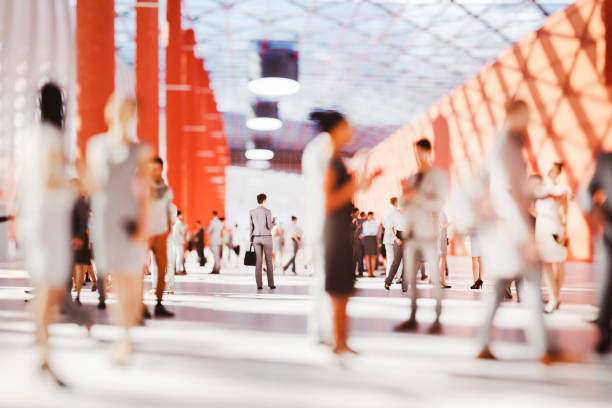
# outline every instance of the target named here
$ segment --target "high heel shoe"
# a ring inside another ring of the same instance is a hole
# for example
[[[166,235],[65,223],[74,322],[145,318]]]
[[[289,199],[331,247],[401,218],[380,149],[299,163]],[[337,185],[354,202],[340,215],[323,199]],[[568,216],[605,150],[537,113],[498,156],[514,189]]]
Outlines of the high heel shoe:
[[[386,282],[384,285],[385,289],[389,291],[390,289],[390,284],[389,286]]]
[[[480,279],[478,279],[476,283],[477,285],[477,289],[482,289],[483,285],[483,281]]]
[[[470,285],[470,289],[474,290],[479,289],[478,285],[478,281],[476,281],[471,287]]]

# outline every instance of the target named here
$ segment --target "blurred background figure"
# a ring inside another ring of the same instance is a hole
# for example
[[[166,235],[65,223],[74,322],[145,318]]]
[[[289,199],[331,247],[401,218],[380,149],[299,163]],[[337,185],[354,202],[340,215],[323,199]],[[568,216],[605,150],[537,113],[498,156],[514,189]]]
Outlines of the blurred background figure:
[[[535,234],[536,243],[545,278],[548,284],[550,295],[549,301],[545,308],[545,313],[551,313],[559,308],[561,291],[565,276],[565,261],[567,257],[566,241],[567,237],[566,230],[568,214],[568,198],[569,192],[566,186],[559,184],[557,180],[563,169],[563,163],[554,163],[548,172],[544,182],[536,190],[535,212],[536,217]]]
[[[205,237],[204,230],[199,219],[196,222],[196,228],[192,236],[193,243],[197,252],[200,267],[204,267],[206,263],[206,258],[204,253],[205,243]]]
[[[283,227],[282,223],[278,221],[277,217],[274,217],[274,226],[272,230],[273,248],[273,263],[276,269],[276,265],[282,265],[283,259],[285,240],[285,230]]]
[[[410,285],[411,307],[409,319],[397,326],[394,330],[401,331],[414,330],[417,326],[416,316],[417,310],[417,291],[416,282],[419,269],[418,265],[422,260],[432,268],[433,293],[436,300],[436,318],[428,332],[432,334],[437,334],[441,332],[440,317],[442,308],[441,299],[440,274],[436,267],[438,263],[439,241],[439,215],[445,203],[448,192],[448,182],[446,174],[441,170],[432,166],[432,146],[430,140],[422,139],[415,143],[414,149],[418,170],[414,175],[402,181],[403,192],[402,201],[405,209],[406,229],[404,236],[403,269],[402,287],[405,292]],[[390,286],[393,276],[389,275],[385,283],[385,289]],[[395,259],[391,270],[396,270],[400,259]]]
[[[594,224],[602,228],[603,259],[601,263],[603,267],[603,273],[602,292],[599,315],[597,321],[600,334],[600,338],[595,350],[600,354],[609,353],[612,341],[612,329],[611,325],[612,315],[612,153],[600,154],[597,160],[596,169],[588,187],[589,201],[584,206]]]
[[[132,100],[113,93],[109,99],[105,109],[105,118],[109,132],[91,138],[87,146],[87,161],[93,213],[92,234],[98,272],[102,271],[101,275],[111,274],[118,299],[115,317],[123,332],[114,344],[113,361],[118,364],[126,364],[131,356],[133,347],[129,332],[132,327],[140,324],[145,310],[143,303],[143,277],[142,273],[147,249],[147,234],[149,207],[149,174],[152,155],[148,148],[135,142],[135,134],[130,133],[130,124],[136,117],[136,103]]]
[[[52,83],[46,83],[40,91],[40,114],[41,122],[28,134],[23,147],[23,160],[28,164],[22,167],[19,201],[20,232],[26,270],[29,272],[34,290],[34,300],[32,305],[36,330],[36,338],[42,372],[60,386],[66,385],[53,372],[49,363],[49,325],[66,289],[66,283],[69,278],[72,263],[71,246],[71,213],[77,193],[70,186],[67,174],[67,164],[63,129],[65,108],[60,88]]]
[[[440,211],[439,216],[439,261],[440,279],[440,283],[441,287],[447,289],[452,287],[446,283],[446,276],[448,273],[447,259],[449,242],[448,235],[448,228],[450,224],[446,215],[444,211]]]
[[[369,277],[375,277],[376,263],[376,259],[378,252],[378,240],[379,224],[374,219],[374,212],[368,212],[366,220],[362,224],[361,240],[363,244],[367,271]]]
[[[187,228],[184,222],[184,216],[181,211],[177,211],[177,216],[172,229],[172,243],[175,266],[175,274],[180,275],[186,274],[184,253],[188,235]]]
[[[89,236],[89,223],[91,212],[90,204],[83,186],[79,179],[73,179],[71,183],[74,190],[80,193],[75,203],[72,214],[72,244],[74,264],[73,273],[74,288],[76,292],[75,304],[81,305],[80,296],[82,287],[84,283],[86,274],[90,276],[93,282],[91,291],[97,291],[96,275],[93,273],[91,244]]]
[[[223,233],[223,222],[219,219],[217,210],[212,212],[213,217],[208,226],[207,231],[209,234],[209,241],[210,248],[212,252],[214,260],[214,265],[211,274],[219,274],[221,267],[221,258],[223,239],[222,235]]]
[[[292,256],[283,268],[283,272],[291,267],[294,274],[297,274],[296,269],[296,260],[299,249],[301,244],[302,238],[302,231],[301,226],[298,225],[298,220],[296,216],[292,216],[290,225],[287,229],[287,238],[291,239],[293,251]]]
[[[528,187],[526,165],[522,155],[522,150],[526,141],[526,132],[529,119],[529,109],[525,102],[518,100],[509,103],[506,110],[507,116],[504,129],[497,135],[489,161],[489,177],[488,192],[477,201],[478,213],[482,221],[479,230],[482,238],[480,241],[485,268],[496,278],[494,295],[489,299],[484,324],[479,335],[480,359],[496,359],[489,348],[490,334],[494,318],[510,280],[520,278],[521,301],[529,308],[529,337],[542,363],[548,364],[556,358],[548,345],[542,310],[542,303],[540,291],[541,276],[537,259],[537,254],[533,240],[533,222],[528,210],[534,194]]]
[[[343,115],[335,111],[313,111],[309,118],[316,123],[319,131],[329,133],[330,137],[332,150],[324,180],[324,186],[326,215],[324,227],[325,263],[325,289],[332,299],[334,335],[334,342],[333,351],[337,356],[348,352],[355,353],[348,345],[348,317],[346,313],[347,302],[354,291],[354,275],[353,250],[350,238],[353,228],[351,224],[352,202],[353,196],[358,190],[369,188],[373,180],[380,175],[381,171],[377,171],[358,182],[349,174],[342,160],[340,153],[344,147],[352,140],[352,131],[350,125]]]

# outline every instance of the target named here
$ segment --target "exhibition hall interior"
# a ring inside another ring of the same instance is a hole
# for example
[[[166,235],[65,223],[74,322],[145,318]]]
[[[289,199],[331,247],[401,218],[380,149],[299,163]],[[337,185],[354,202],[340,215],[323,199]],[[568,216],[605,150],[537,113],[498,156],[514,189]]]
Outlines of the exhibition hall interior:
[[[612,402],[612,0],[0,0],[0,379],[0,407],[429,407],[609,407]]]

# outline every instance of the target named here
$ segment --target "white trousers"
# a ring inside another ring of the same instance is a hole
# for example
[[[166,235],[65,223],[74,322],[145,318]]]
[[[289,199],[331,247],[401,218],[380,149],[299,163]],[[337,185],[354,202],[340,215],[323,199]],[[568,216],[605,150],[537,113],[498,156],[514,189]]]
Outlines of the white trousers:
[[[417,264],[422,258],[428,264],[435,269],[438,260],[437,251],[437,240],[421,240],[413,239],[405,242],[403,262],[404,263],[403,274],[402,287],[405,292],[410,288],[411,306],[411,317],[416,316],[417,306],[417,288],[416,284],[418,271]],[[436,318],[439,318],[441,313],[441,297],[440,274],[435,272],[430,274],[433,287],[433,294],[436,300],[436,304],[435,308],[436,314]]]

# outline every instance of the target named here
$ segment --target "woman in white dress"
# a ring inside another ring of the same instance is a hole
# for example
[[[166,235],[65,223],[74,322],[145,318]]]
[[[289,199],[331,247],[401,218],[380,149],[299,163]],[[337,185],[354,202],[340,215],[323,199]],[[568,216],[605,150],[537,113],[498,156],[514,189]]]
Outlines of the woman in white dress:
[[[49,376],[60,386],[66,385],[54,375],[49,365],[48,356],[49,326],[52,320],[54,309],[59,306],[71,272],[72,258],[71,245],[71,214],[76,195],[69,183],[62,128],[64,123],[62,93],[58,86],[48,82],[40,91],[41,122],[24,141],[22,162],[23,166],[20,179],[19,214],[19,225],[26,269],[30,275],[34,291],[33,309],[36,328],[36,340],[40,351],[42,363],[41,368],[43,373]]]
[[[568,190],[566,186],[558,184],[557,180],[563,169],[563,163],[554,163],[549,171],[543,184],[537,189],[535,206],[536,218],[536,225],[535,232],[537,248],[543,265],[543,271],[550,290],[550,299],[545,308],[545,312],[550,313],[559,308],[561,288],[563,284],[565,275],[564,263],[567,257],[566,242],[566,228],[568,213]]]

